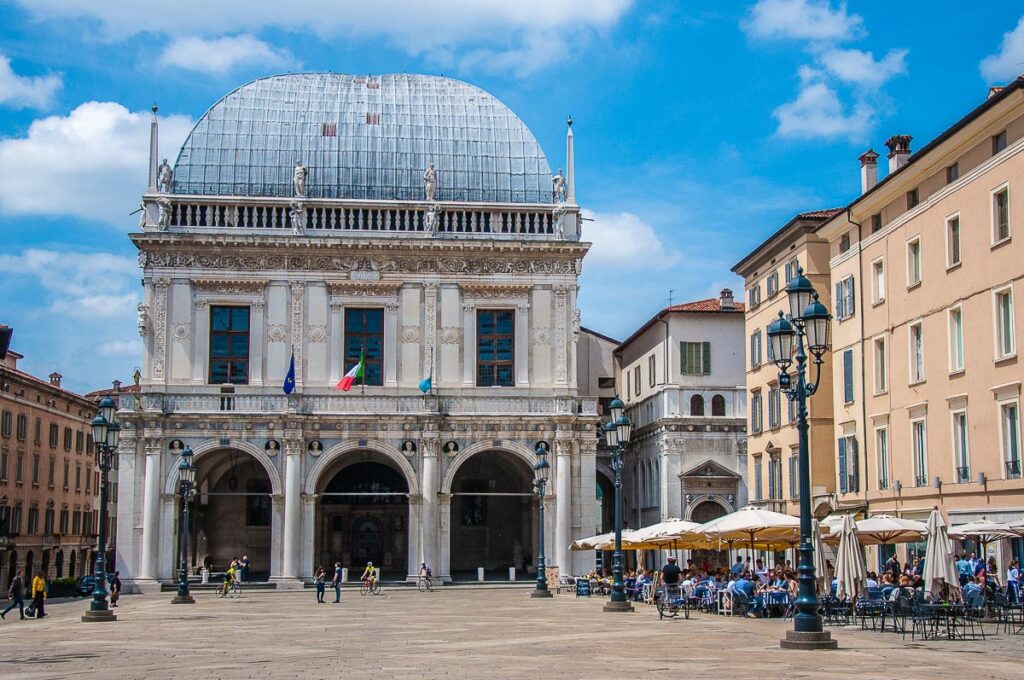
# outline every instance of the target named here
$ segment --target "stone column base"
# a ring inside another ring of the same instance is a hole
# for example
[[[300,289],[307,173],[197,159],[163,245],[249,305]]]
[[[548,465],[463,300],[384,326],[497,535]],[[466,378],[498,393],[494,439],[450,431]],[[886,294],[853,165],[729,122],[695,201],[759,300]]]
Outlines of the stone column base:
[[[531,591],[531,598],[549,598],[553,597],[553,593],[549,590],[541,590],[535,589]]]
[[[297,577],[287,577],[279,576],[277,577],[271,577],[269,580],[275,584],[276,589],[281,590],[303,590],[305,587],[305,583]]]
[[[117,617],[109,610],[99,611],[88,610],[81,618],[81,622],[112,622],[117,620]]]
[[[161,583],[155,579],[142,579],[140,578],[128,584],[129,592],[139,593],[146,595],[161,593]]]
[[[819,632],[800,632],[789,630],[785,639],[780,641],[780,645],[782,649],[803,650],[829,650],[838,648],[838,641],[831,639],[831,632],[827,631]]]
[[[628,601],[624,602],[618,602],[610,601],[603,606],[603,611],[608,612],[635,612],[634,607]]]
[[[172,599],[171,604],[194,604],[195,600],[193,596],[189,595],[181,596],[176,594]]]

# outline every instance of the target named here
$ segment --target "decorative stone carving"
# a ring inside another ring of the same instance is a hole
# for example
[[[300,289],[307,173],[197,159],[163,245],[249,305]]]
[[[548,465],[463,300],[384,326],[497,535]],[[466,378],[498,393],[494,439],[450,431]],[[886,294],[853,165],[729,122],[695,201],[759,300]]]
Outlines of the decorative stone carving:
[[[159,231],[166,231],[171,224],[172,210],[172,202],[167,198],[162,196],[156,199],[158,207],[158,221],[157,225]]]
[[[180,323],[174,326],[173,333],[174,337],[179,340],[183,340],[189,337],[190,333],[190,325],[185,323]]]
[[[304,167],[300,160],[296,160],[294,165],[293,180],[294,195],[297,197],[306,197],[307,193],[307,181],[309,172],[308,168]]]
[[[425,340],[425,353],[424,355],[428,362],[428,366],[424,367],[423,374],[432,374],[433,370],[432,364],[434,355],[434,349],[436,345],[437,301],[438,286],[434,283],[427,283],[424,287],[424,318],[425,328],[424,332]]]
[[[396,313],[399,307],[399,302],[392,300],[385,302],[385,306],[386,312],[393,314]]]
[[[461,327],[443,327],[441,331],[441,340],[443,344],[458,344],[460,340],[462,332]]]
[[[152,360],[153,364],[153,380],[159,382],[165,378],[166,357],[167,295],[170,284],[169,279],[161,278],[154,281],[154,324]]]
[[[327,286],[332,296],[347,297],[392,297],[396,296],[401,285],[401,282],[357,282],[347,280],[343,281],[328,281]]]
[[[403,341],[409,343],[413,343],[419,340],[420,334],[420,329],[416,326],[403,326],[400,331]]]
[[[139,207],[139,211],[140,215],[138,227],[140,230],[144,230],[147,225],[148,218],[147,211],[147,207],[145,201],[141,201]]]
[[[322,443],[318,440],[311,440],[308,445],[307,450],[309,454],[315,457],[320,455],[323,451]]]
[[[555,445],[556,456],[569,456],[572,452],[572,442],[568,440],[556,440]]]
[[[535,345],[548,345],[550,342],[550,332],[548,328],[537,328],[534,330],[533,339]]]
[[[264,299],[262,297],[250,300],[250,307],[254,310],[258,310],[262,311],[264,309],[265,303]]]
[[[578,341],[581,330],[581,313],[579,308],[575,308],[572,317],[572,332],[573,336],[572,340],[575,345]]]
[[[415,456],[417,450],[415,442],[411,440],[406,440],[402,445],[402,453],[407,457],[411,458]]]
[[[202,297],[194,299],[193,304],[194,309],[200,312],[206,309],[208,304],[208,300]]]
[[[173,185],[173,170],[165,157],[159,166],[157,175],[158,179],[158,188],[161,193],[170,193]]]
[[[458,454],[459,450],[459,443],[453,440],[449,440],[444,444],[443,448],[443,452],[450,458],[454,458]]]
[[[292,349],[295,362],[295,383],[301,383],[302,377],[302,366],[303,344],[301,340],[303,335],[304,297],[305,283],[300,281],[292,281],[290,285],[292,306],[291,315],[291,325],[290,336],[292,340]]]
[[[528,285],[498,284],[461,284],[460,287],[464,296],[468,298],[487,299],[502,299],[523,297],[529,294],[532,287]]]
[[[433,203],[436,199],[436,195],[438,183],[437,173],[433,163],[430,162],[423,175],[425,198],[426,202]]]
[[[305,227],[306,215],[304,205],[301,201],[295,200],[290,202],[289,213],[288,212],[293,235],[301,235]]]
[[[565,180],[562,174],[562,170],[560,167],[556,174],[552,178],[552,200],[557,203],[565,203]]]
[[[561,384],[567,383],[566,348],[566,311],[568,288],[563,285],[554,286],[555,307],[554,314],[556,322],[554,338],[555,356],[555,382]]]
[[[420,449],[424,457],[435,457],[437,454],[439,442],[436,438],[425,438],[421,440]]]
[[[141,249],[137,254],[137,264],[139,268],[144,270],[147,264],[147,260],[148,260],[146,252]]]
[[[139,335],[145,337],[150,325],[150,308],[148,304],[140,303],[137,307],[137,322]]]
[[[265,451],[268,456],[272,457],[277,455],[280,451],[280,445],[278,441],[274,439],[271,439],[266,442],[265,447]]]
[[[208,279],[194,278],[191,283],[196,292],[211,295],[254,295],[262,293],[267,284],[266,281],[215,279]]]
[[[556,205],[552,212],[552,219],[554,227],[554,234],[557,239],[562,240],[565,238],[564,225],[566,211],[564,205],[560,203]]]
[[[320,344],[326,341],[327,335],[327,325],[310,325],[308,328],[308,337],[310,342],[313,343]]]

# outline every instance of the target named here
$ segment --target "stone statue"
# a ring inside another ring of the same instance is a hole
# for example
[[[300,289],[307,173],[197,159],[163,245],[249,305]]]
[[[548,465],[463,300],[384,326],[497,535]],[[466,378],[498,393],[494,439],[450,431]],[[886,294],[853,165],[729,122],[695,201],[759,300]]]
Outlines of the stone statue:
[[[552,178],[552,198],[554,202],[563,203],[565,202],[565,181],[560,167],[556,174]]]
[[[305,220],[305,212],[303,203],[300,201],[292,201],[290,204],[289,216],[293,234],[300,236],[304,228]]]
[[[170,193],[173,185],[173,170],[165,157],[159,167],[157,175],[157,182],[159,191],[163,193]]]
[[[572,325],[573,341],[576,342],[580,333],[581,329],[581,313],[579,307],[573,310]]]
[[[556,238],[562,240],[565,236],[564,228],[565,216],[565,209],[564,204],[559,203],[554,207],[553,214],[554,234]]]
[[[438,182],[437,181],[437,174],[433,163],[430,163],[424,173],[423,176],[426,201],[431,202],[435,202]]]
[[[144,229],[147,223],[147,208],[144,201],[140,202],[139,213],[140,211],[139,226],[140,231]]]
[[[307,180],[309,172],[308,168],[304,167],[300,161],[296,159],[295,164],[293,178],[294,193],[296,197],[306,197],[306,190]]]
[[[137,323],[140,336],[145,336],[148,330],[149,322],[149,305],[140,302],[137,307]]]
[[[140,269],[144,269],[148,262],[148,256],[146,252],[142,250],[140,250],[137,255],[137,264]]]
[[[172,204],[170,200],[164,197],[157,198],[157,202],[159,210],[158,226],[160,231],[166,231],[171,223]]]
[[[436,213],[434,205],[429,205],[425,213],[425,235],[432,236],[436,235]]]

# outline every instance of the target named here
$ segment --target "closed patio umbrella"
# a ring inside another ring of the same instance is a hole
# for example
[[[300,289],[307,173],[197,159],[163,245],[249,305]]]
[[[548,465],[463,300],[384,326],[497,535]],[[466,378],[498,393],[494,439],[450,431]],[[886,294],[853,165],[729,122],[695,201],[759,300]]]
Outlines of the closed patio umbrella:
[[[938,509],[933,509],[927,521],[927,528],[928,534],[923,577],[925,588],[935,596],[942,595],[944,586],[949,588],[951,595],[959,599],[961,594],[958,571],[954,563],[950,541],[945,523]]]
[[[857,596],[863,593],[866,587],[867,571],[863,550],[859,540],[856,525],[852,516],[846,515],[839,530],[840,538],[836,564],[837,598],[842,599],[848,596]]]
[[[818,593],[828,593],[829,576],[822,537],[822,528],[817,520],[812,520],[812,544],[814,548],[813,559],[817,577]]]

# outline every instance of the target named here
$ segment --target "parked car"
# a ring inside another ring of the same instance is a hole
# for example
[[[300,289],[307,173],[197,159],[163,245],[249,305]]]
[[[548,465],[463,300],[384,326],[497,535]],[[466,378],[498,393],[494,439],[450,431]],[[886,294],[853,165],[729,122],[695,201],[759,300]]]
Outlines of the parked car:
[[[80,596],[87,597],[91,596],[95,587],[95,578],[94,574],[87,574],[79,578],[76,585],[77,591]],[[109,573],[107,575],[107,589],[109,593],[109,581],[113,574]]]

